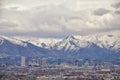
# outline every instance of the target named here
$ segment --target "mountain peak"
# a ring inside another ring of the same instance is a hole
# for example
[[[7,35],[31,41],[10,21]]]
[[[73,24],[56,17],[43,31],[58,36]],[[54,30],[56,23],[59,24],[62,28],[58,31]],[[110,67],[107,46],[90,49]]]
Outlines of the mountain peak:
[[[70,35],[66,37],[65,40],[70,40],[77,39],[72,35]]]

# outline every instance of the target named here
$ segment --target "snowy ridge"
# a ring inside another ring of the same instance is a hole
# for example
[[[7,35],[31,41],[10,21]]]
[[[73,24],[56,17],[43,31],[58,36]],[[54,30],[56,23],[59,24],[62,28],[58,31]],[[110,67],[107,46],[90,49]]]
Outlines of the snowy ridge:
[[[3,40],[7,40],[14,44],[22,46],[25,46],[23,47],[27,46],[27,43],[24,41],[13,38],[9,38],[4,36],[0,36],[0,44],[1,44],[5,41]]]
[[[42,38],[28,37],[13,37],[19,40],[26,41],[35,45],[39,47],[41,47],[48,48],[61,40],[61,39],[47,38]]]
[[[110,50],[116,51],[120,51],[120,36],[118,35],[107,35],[95,34],[97,35],[81,36],[75,36],[71,35],[66,37],[67,38],[61,39],[63,40],[59,39],[47,38],[46,39],[40,38],[19,38],[21,37],[9,38],[4,36],[0,36],[0,45],[5,41],[3,40],[7,40],[14,44],[22,46],[25,46],[23,47],[27,46],[27,43],[30,43],[36,46],[51,50],[57,50],[72,51],[76,51],[82,48],[90,47],[90,46],[94,44],[100,47],[100,48],[104,48]]]
[[[80,40],[73,36],[67,36],[66,38],[61,41],[57,43],[53,46],[53,49],[55,49],[59,50],[64,49],[64,51],[73,50],[71,51],[76,51],[80,49],[81,48],[82,48],[86,47],[90,45],[90,42],[86,41]]]
[[[69,36],[64,39],[61,41],[55,44],[54,44],[53,48],[59,50],[63,49],[63,47],[65,51],[70,50],[79,50],[81,48],[90,47],[90,45],[94,44],[100,47],[100,48],[104,48],[110,50],[118,50],[119,52],[120,48],[120,37],[115,35],[92,35],[88,36]]]
[[[40,38],[24,40],[21,38],[11,38],[3,36],[0,36],[0,57],[15,56],[19,55],[20,57],[21,55],[28,56],[39,56],[56,57],[60,57],[60,56],[64,58],[68,57],[69,58],[84,58],[101,59],[115,59],[120,57],[120,37],[115,35],[99,35],[81,36],[76,36],[70,35],[72,36],[67,36],[67,37],[61,40],[55,39],[40,39]]]
[[[120,36],[116,35],[93,35],[89,36],[78,36],[76,37],[80,40],[88,41],[94,43],[99,46],[99,47],[104,48],[115,50],[116,50],[120,49]]]

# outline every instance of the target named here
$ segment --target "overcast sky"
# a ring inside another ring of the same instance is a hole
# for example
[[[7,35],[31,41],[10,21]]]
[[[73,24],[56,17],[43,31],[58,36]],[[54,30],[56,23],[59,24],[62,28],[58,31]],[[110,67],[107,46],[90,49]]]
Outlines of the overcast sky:
[[[0,33],[1,35],[12,36],[24,36],[43,37],[53,37],[55,38],[64,37],[67,35],[73,34],[74,35],[84,35],[100,33],[118,33],[120,30],[120,1],[118,0],[0,0]]]

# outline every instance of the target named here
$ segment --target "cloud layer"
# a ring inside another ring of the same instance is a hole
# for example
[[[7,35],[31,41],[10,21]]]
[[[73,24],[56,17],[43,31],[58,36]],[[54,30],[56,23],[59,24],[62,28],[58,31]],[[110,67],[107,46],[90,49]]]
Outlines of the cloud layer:
[[[101,32],[99,33],[113,31],[117,30],[117,33],[119,29],[120,31],[120,25],[119,21],[120,17],[120,2],[116,0],[91,0],[46,0],[21,0],[2,0],[1,2],[2,6],[0,6],[0,34],[11,36],[15,36],[19,35],[24,36],[28,36],[47,37],[61,37],[72,34],[80,35],[84,35],[96,33]]]

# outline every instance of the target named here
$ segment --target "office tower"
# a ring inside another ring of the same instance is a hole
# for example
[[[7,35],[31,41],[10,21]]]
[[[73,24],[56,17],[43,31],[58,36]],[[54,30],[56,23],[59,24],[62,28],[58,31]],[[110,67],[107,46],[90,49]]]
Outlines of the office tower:
[[[58,59],[58,62],[57,62],[59,66],[62,62],[62,60],[60,59]]]
[[[88,67],[90,64],[90,60],[89,59],[85,59],[84,64],[85,67]]]
[[[44,65],[48,64],[47,63],[47,61],[45,57],[44,56],[41,60],[41,64]]]
[[[77,60],[75,60],[74,65],[77,66],[79,65],[79,61]]]
[[[24,67],[25,67],[25,57],[23,56],[21,56],[21,66]]]

